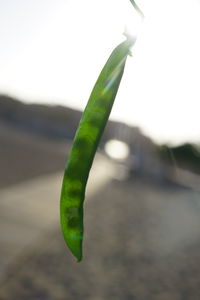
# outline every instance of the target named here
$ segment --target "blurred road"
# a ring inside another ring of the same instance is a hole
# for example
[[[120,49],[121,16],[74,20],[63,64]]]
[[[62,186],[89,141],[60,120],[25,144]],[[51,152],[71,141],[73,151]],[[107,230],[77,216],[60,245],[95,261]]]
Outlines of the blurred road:
[[[63,174],[59,173],[51,175],[38,177],[37,179],[30,180],[20,184],[15,185],[11,187],[0,190],[0,271],[0,277],[3,276],[3,272],[7,265],[15,260],[17,256],[23,251],[25,247],[30,246],[36,242],[39,237],[47,233],[51,227],[59,225],[59,201],[62,179]],[[106,183],[108,182],[114,172],[114,169],[113,165],[108,163],[108,160],[103,159],[99,153],[95,160],[94,168],[92,169],[87,191],[87,199],[95,193]]]
[[[0,194],[0,242],[1,246],[0,261],[1,268],[0,295],[1,300],[22,299],[31,300],[48,299],[53,300],[84,299],[99,300],[103,299],[174,300],[200,300],[200,193],[191,189],[183,189],[177,187],[161,186],[133,178],[126,181],[120,181],[115,179],[118,170],[107,160],[99,155],[92,173],[85,209],[85,228],[84,257],[83,262],[77,264],[66,247],[60,232],[58,215],[61,174],[41,178],[3,190]]]

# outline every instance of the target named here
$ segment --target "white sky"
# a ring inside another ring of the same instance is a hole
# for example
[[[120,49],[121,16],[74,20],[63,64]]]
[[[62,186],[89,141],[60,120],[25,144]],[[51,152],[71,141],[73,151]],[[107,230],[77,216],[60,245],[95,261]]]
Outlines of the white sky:
[[[115,102],[111,117],[142,127],[143,131],[159,142],[167,142],[200,141],[199,101],[200,97],[200,0],[138,0],[137,3],[145,14],[145,21],[141,27],[140,20],[128,0],[4,0],[0,0],[0,92],[16,96],[25,101],[55,103],[83,109],[87,102],[91,90],[101,69],[114,47],[125,38],[122,34],[126,24],[131,32],[138,34],[138,40],[133,50],[133,56],[128,59],[127,64],[121,86]]]

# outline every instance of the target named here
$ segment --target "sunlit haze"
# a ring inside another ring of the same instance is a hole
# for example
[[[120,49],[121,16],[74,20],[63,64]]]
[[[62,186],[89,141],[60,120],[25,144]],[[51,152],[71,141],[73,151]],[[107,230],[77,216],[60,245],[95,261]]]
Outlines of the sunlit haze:
[[[200,142],[199,104],[200,94],[199,80],[200,76],[200,0],[168,0],[138,0],[137,4],[143,10],[145,17],[143,24],[131,5],[129,0],[76,0],[9,0],[5,1],[0,0],[0,37],[1,41],[0,54],[0,92],[15,96],[27,102],[39,102],[64,105],[80,109],[84,108],[97,77],[107,58],[115,46],[124,39],[123,33],[126,27],[132,34],[137,34],[138,38],[132,52],[132,57],[128,58],[124,76],[110,117],[141,127],[144,132],[159,142],[181,143],[185,141]]]
[[[117,160],[123,160],[127,158],[129,154],[130,150],[127,144],[121,141],[112,139],[114,140],[112,140],[108,141],[105,146],[105,150],[108,155],[113,158]]]

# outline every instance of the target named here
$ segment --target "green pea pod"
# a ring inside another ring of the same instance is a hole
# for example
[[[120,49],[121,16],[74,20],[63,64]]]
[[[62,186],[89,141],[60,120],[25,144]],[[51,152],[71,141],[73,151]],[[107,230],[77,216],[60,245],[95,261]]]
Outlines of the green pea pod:
[[[91,166],[101,137],[109,116],[123,73],[127,56],[128,56],[131,46],[134,44],[135,40],[129,38],[117,46],[113,51],[108,60],[103,68],[93,89],[88,102],[81,119],[75,136],[71,150],[65,170],[62,187],[60,208],[61,226],[65,241],[71,251],[79,262],[82,258],[83,223],[83,205],[86,185]]]

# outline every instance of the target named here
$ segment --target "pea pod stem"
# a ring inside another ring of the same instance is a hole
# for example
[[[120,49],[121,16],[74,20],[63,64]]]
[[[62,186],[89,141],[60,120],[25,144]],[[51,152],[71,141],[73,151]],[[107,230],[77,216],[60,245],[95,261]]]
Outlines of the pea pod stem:
[[[131,3],[135,9],[142,19],[143,20],[144,19],[144,15],[142,11],[138,6],[134,0],[130,0]]]
[[[94,86],[76,132],[70,154],[65,168],[62,186],[60,204],[60,216],[62,232],[66,243],[69,248],[78,261],[81,261],[82,257],[82,245],[84,229],[83,222],[83,204],[85,196],[85,189],[91,167],[98,145],[111,111],[119,86],[124,70],[126,60],[132,46],[135,42],[135,39],[128,38],[114,49],[102,70]]]

